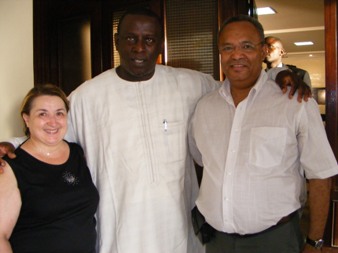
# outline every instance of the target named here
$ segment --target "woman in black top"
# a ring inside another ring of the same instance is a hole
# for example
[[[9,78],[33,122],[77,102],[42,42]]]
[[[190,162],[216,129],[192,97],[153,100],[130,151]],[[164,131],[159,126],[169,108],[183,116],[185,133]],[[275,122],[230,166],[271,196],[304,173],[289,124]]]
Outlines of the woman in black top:
[[[11,252],[18,253],[94,253],[96,240],[95,220],[94,216],[99,200],[98,193],[92,181],[90,173],[85,161],[83,150],[76,143],[69,143],[63,140],[65,134],[67,130],[67,122],[68,102],[64,93],[57,87],[53,85],[45,85],[33,88],[24,99],[21,112],[25,125],[25,131],[28,138],[15,152],[16,158],[12,160],[5,157],[7,164],[4,173],[0,178],[0,253],[7,253]]]

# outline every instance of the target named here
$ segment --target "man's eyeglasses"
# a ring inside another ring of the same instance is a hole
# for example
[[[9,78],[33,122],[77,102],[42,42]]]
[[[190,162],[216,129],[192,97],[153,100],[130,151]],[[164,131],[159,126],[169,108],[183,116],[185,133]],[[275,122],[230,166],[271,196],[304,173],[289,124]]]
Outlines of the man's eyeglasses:
[[[257,46],[259,45],[263,45],[263,42],[260,42],[256,44],[249,42],[244,42],[237,45],[229,44],[223,45],[220,47],[219,48],[219,52],[222,53],[232,53],[236,50],[239,50],[246,53],[250,53],[255,51]]]

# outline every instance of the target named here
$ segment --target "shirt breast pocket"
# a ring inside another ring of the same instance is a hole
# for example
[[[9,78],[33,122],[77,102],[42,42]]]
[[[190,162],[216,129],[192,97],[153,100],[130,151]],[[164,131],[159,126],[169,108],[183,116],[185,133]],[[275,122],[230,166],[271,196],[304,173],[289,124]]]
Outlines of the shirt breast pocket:
[[[265,168],[273,167],[279,165],[282,161],[283,156],[286,144],[287,134],[287,129],[279,127],[260,127],[251,129],[250,141],[249,162],[250,164],[258,167]]]
[[[185,124],[181,121],[169,121],[164,123],[163,138],[164,148],[165,146],[164,152],[165,162],[169,163],[181,161],[185,159],[186,152],[186,128]]]

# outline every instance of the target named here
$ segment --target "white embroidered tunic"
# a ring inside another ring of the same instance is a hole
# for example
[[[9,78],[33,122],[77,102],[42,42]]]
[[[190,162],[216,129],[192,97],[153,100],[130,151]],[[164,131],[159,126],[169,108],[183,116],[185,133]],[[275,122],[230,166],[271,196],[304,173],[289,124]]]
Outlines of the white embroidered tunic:
[[[98,222],[98,245],[100,253],[200,253],[202,249],[192,231],[190,213],[197,195],[198,188],[193,164],[188,152],[187,141],[187,128],[188,122],[197,102],[201,96],[216,88],[218,84],[211,76],[190,70],[157,65],[154,76],[150,80],[139,82],[129,82],[118,77],[113,68],[86,82],[76,89],[70,96],[69,131],[67,139],[75,141],[83,147],[92,176],[100,195],[100,202],[97,214]]]

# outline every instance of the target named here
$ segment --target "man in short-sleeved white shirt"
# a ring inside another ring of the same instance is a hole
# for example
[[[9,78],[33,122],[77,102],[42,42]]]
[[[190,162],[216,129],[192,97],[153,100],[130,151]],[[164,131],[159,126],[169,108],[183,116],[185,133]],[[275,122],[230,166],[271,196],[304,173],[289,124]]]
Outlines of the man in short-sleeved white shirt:
[[[297,212],[301,207],[302,188],[305,176],[309,180],[310,226],[307,243],[303,252],[315,252],[321,244],[329,206],[330,177],[338,173],[337,163],[329,145],[317,105],[313,98],[306,103],[298,103],[295,98],[289,103],[274,82],[268,79],[266,72],[261,68],[261,62],[265,55],[264,35],[262,26],[253,19],[246,16],[232,18],[222,26],[219,36],[219,46],[222,68],[227,78],[219,89],[204,96],[199,102],[192,118],[189,139],[191,152],[196,162],[204,167],[202,182],[196,205],[208,223],[215,231],[214,237],[206,246],[207,253],[227,252],[238,253],[299,253],[303,247]]]

